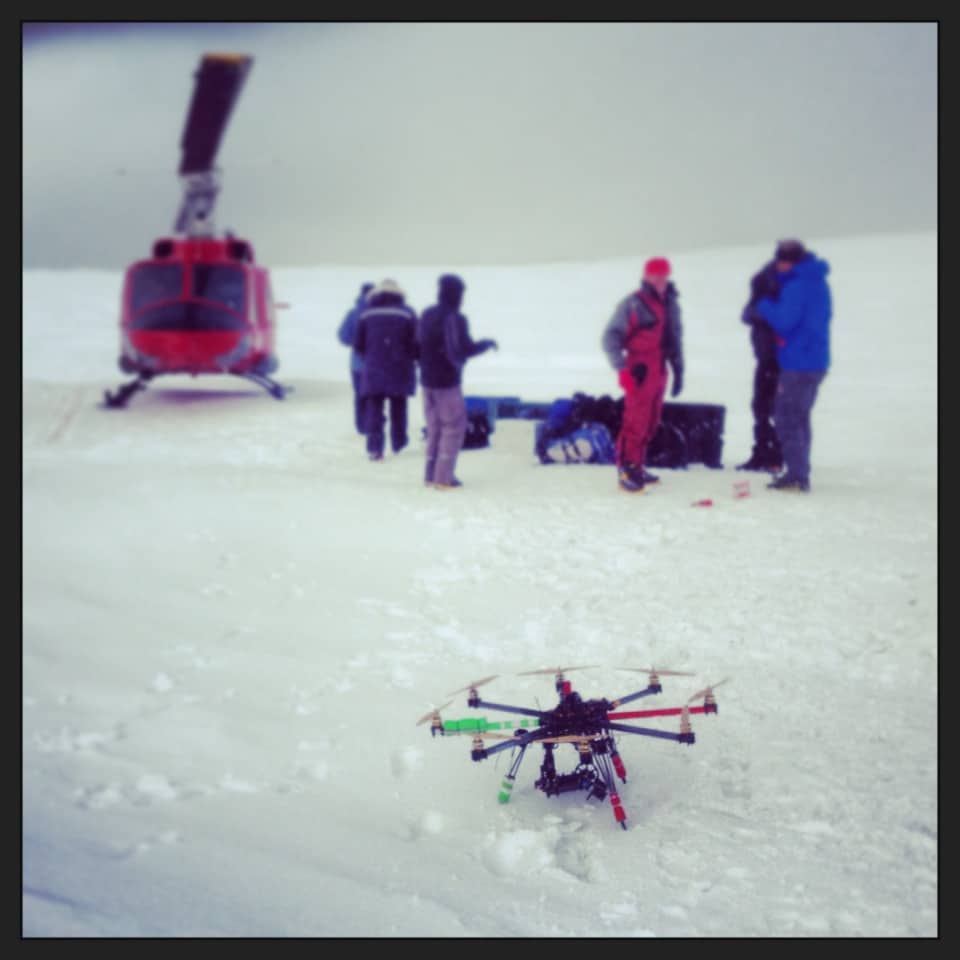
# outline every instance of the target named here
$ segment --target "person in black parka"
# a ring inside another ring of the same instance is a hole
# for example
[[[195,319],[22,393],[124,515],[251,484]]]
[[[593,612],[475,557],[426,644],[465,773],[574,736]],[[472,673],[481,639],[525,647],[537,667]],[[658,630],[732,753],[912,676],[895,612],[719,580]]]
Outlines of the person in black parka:
[[[774,407],[780,372],[777,354],[777,334],[756,309],[758,302],[766,297],[776,301],[780,291],[780,280],[774,261],[770,260],[751,279],[751,295],[742,312],[741,321],[751,327],[751,342],[756,362],[753,383],[752,404],[754,443],[750,458],[737,466],[737,470],[757,471],[778,473],[782,466],[781,446],[774,424]]]
[[[403,291],[393,279],[385,279],[368,294],[366,306],[358,318],[354,346],[363,359],[361,384],[366,420],[366,449],[371,460],[382,460],[385,446],[385,402],[389,403],[391,448],[397,454],[408,444],[407,421],[407,398],[414,396],[416,389],[415,363],[418,356],[416,333],[417,316],[413,309],[406,304]]]
[[[425,309],[418,320],[417,335],[427,437],[424,483],[445,491],[463,486],[454,472],[467,429],[466,403],[462,387],[463,372],[467,361],[491,349],[499,349],[495,339],[486,338],[475,341],[471,337],[468,318],[461,312],[466,282],[457,274],[445,274],[439,277],[437,303]]]

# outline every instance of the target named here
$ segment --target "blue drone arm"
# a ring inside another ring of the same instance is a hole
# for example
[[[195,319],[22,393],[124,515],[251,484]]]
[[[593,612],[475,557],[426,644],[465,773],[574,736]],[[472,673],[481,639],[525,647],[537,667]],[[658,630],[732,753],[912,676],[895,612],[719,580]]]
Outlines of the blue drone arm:
[[[628,703],[649,695],[662,692],[662,686],[658,683],[649,685],[648,687],[640,691],[617,698],[611,701],[611,706],[615,708],[623,704]]]
[[[609,729],[626,733],[637,734],[671,740],[683,743],[691,744],[695,742],[695,737],[693,732],[683,733],[675,733],[648,728],[636,727],[631,725],[613,722],[609,724]]]
[[[478,699],[474,702],[469,700],[467,705],[478,709],[483,708],[497,710],[517,714],[539,718],[544,717],[544,712],[532,709],[492,703]]]

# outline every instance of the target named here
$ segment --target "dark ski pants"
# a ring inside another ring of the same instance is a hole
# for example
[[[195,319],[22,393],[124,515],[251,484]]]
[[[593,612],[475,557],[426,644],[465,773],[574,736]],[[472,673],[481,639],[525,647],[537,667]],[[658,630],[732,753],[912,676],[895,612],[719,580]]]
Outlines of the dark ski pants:
[[[781,446],[774,423],[774,411],[780,372],[774,337],[769,328],[765,329],[760,323],[754,323],[751,332],[751,341],[756,361],[751,408],[754,420],[754,455],[768,460],[772,463],[782,463]]]
[[[365,398],[361,392],[362,372],[353,370],[351,376],[354,393],[354,413],[355,427],[358,434],[363,435],[366,433],[366,410]]]
[[[467,428],[466,402],[460,385],[448,388],[423,388],[424,412],[427,430],[425,477],[427,481],[450,485],[454,482],[456,462],[463,444]]]
[[[781,370],[775,408],[775,425],[782,448],[786,475],[792,479],[809,480],[810,468],[810,455],[812,440],[811,414],[821,383],[826,375],[825,371],[799,371]]]
[[[408,444],[407,425],[407,397],[403,395],[370,394],[364,397],[366,422],[367,450],[370,454],[382,455],[385,447],[385,426],[386,422],[385,403],[389,405],[391,447],[396,454]]]

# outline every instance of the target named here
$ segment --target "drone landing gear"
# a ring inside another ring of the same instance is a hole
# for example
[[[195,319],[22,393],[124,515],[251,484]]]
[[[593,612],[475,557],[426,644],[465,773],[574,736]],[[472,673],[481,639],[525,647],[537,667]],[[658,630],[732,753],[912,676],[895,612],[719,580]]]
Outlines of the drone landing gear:
[[[152,378],[151,374],[139,374],[136,379],[120,386],[113,394],[108,391],[104,391],[104,405],[109,408],[119,408],[124,407],[132,394],[139,390],[144,389]]]
[[[609,796],[615,820],[626,830],[626,816],[616,789],[615,774],[626,783],[626,772],[619,754],[613,748],[608,755],[608,746],[605,741],[597,741],[592,748],[585,740],[580,746],[580,762],[572,773],[557,774],[553,753],[553,744],[544,743],[544,760],[541,766],[541,775],[534,785],[548,796],[579,790],[586,791],[587,797],[602,800]]]
[[[261,386],[277,399],[284,399],[287,394],[292,391],[292,387],[283,385],[264,374],[260,373],[248,372],[239,375]]]
[[[527,746],[523,746],[519,750],[502,782],[500,791],[498,795],[498,801],[501,803],[508,803],[512,794],[513,785],[516,779],[519,767]]]

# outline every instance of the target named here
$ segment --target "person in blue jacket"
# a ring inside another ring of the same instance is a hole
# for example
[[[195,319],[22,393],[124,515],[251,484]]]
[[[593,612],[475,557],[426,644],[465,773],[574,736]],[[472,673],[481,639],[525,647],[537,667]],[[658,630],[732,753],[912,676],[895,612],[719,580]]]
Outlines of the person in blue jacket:
[[[366,432],[365,401],[361,392],[362,376],[364,363],[363,357],[354,347],[358,319],[366,304],[367,296],[374,286],[372,282],[364,282],[361,287],[354,305],[345,316],[338,330],[337,336],[341,343],[352,348],[350,356],[350,371],[354,394],[354,420],[357,433],[363,436]]]
[[[780,371],[774,413],[776,432],[781,444],[784,464],[783,472],[767,486],[772,489],[807,492],[810,488],[811,414],[820,387],[830,366],[830,326],[832,315],[832,299],[827,277],[830,271],[830,265],[810,251],[797,239],[778,242],[774,257],[776,270],[780,278],[780,293],[777,299],[763,297],[756,305],[756,311],[772,328],[777,338],[777,355]]]

